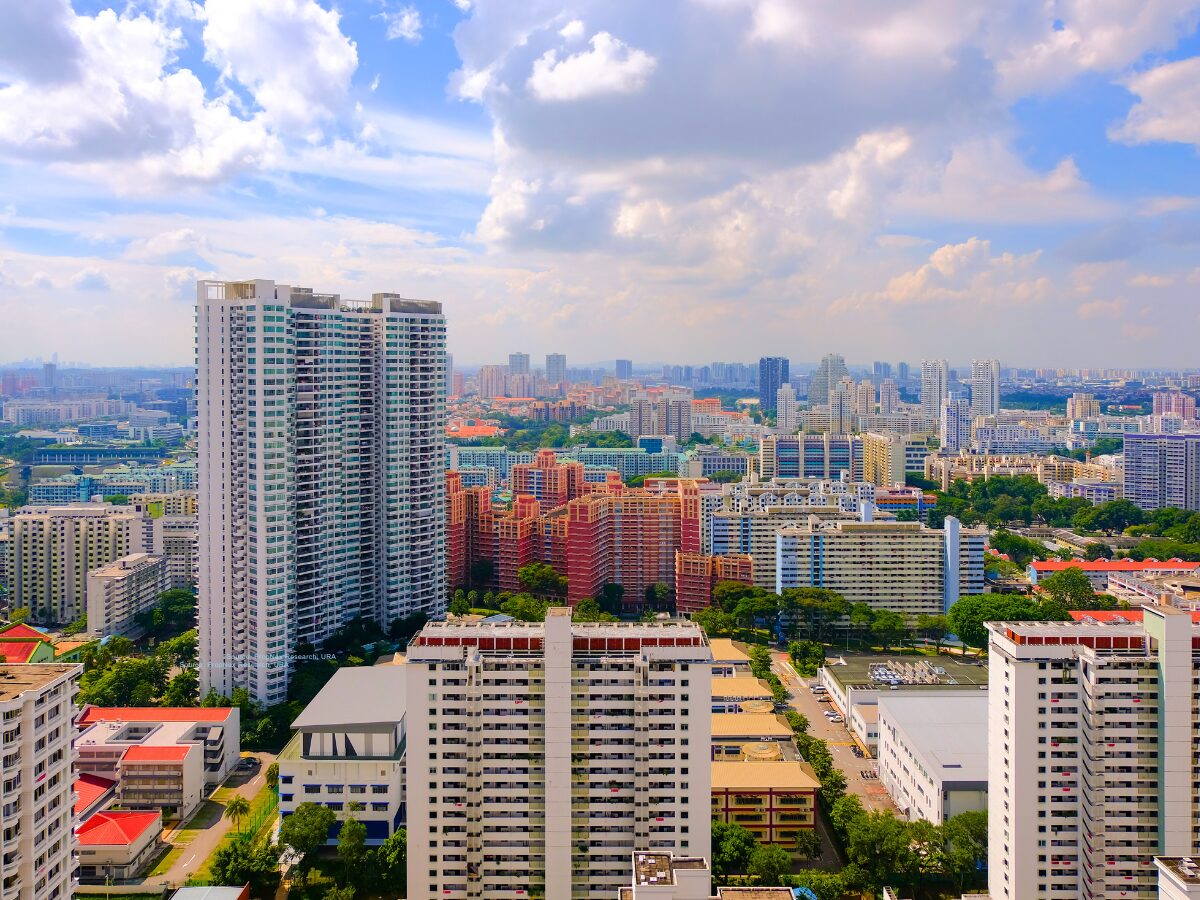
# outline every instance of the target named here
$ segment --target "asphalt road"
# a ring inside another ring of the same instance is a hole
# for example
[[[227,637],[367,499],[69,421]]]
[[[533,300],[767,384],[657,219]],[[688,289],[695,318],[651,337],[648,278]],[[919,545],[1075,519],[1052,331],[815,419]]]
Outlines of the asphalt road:
[[[791,706],[806,717],[810,724],[809,733],[827,742],[836,767],[844,772],[847,782],[847,791],[859,797],[865,810],[898,812],[886,791],[876,779],[863,778],[862,772],[876,770],[875,760],[856,757],[850,748],[859,743],[844,723],[838,724],[830,723],[823,713],[832,708],[846,717],[846,711],[837,709],[833,703],[821,703],[808,687],[810,683],[817,683],[817,678],[805,679],[798,676],[784,652],[772,652],[773,668],[793,695]]]

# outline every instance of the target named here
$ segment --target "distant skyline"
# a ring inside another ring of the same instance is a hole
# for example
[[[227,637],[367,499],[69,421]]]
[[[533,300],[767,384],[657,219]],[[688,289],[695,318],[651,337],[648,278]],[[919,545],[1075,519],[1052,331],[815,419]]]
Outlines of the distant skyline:
[[[1094,5],[1076,0],[979,5],[926,0],[852,6],[785,0],[359,0],[280,0],[45,0],[0,5],[0,359],[59,355],[103,365],[190,363],[196,278],[269,278],[360,298],[385,290],[444,303],[452,353],[465,363],[503,362],[514,349],[581,360],[606,345],[628,357],[747,361],[779,354],[801,362],[834,350],[854,360],[995,357],[1008,367],[1175,368],[1197,364],[1192,337],[1200,325],[1200,1]]]

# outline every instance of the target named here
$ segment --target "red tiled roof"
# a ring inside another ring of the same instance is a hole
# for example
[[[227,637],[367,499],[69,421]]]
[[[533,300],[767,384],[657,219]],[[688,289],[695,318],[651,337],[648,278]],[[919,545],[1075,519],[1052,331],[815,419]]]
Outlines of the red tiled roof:
[[[4,627],[0,627],[0,638],[26,638],[49,641],[49,634],[24,623],[16,623]]]
[[[1200,562],[1191,562],[1173,558],[1165,561],[1149,559],[1141,561],[1127,559],[1113,560],[1100,559],[1092,561],[1073,560],[1069,561],[1053,560],[1031,562],[1034,572],[1054,572],[1072,568],[1078,568],[1085,572],[1118,571],[1150,571],[1167,569],[1189,571],[1200,568]]]
[[[82,845],[112,846],[117,845],[123,846],[131,844],[155,824],[160,822],[161,812],[107,811],[100,811],[90,817],[80,825],[77,831],[78,842]]]
[[[4,640],[0,637],[0,659],[7,663],[14,664],[28,663],[42,642],[38,640]]]
[[[232,708],[213,707],[209,708],[179,708],[157,707],[136,708],[120,707],[107,708],[94,706],[88,706],[79,717],[76,723],[81,727],[104,721],[137,722],[225,722],[232,713]]]
[[[193,746],[171,745],[135,745],[127,749],[122,757],[122,762],[182,761],[186,756]]]
[[[1070,611],[1070,614],[1075,621],[1082,621],[1088,619],[1103,623],[1111,623],[1123,619],[1128,622],[1141,622],[1144,617],[1144,610],[1140,608],[1126,610],[1080,610]],[[1192,611],[1191,615],[1193,623],[1200,623],[1200,611]]]
[[[116,784],[116,781],[89,774],[82,774],[74,781],[74,790],[77,796],[74,807],[75,814],[80,815]]]

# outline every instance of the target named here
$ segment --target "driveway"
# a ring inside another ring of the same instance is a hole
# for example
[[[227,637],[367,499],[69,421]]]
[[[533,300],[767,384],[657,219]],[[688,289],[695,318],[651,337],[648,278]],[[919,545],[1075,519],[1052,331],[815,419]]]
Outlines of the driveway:
[[[809,687],[810,683],[817,683],[817,678],[807,679],[801,678],[792,666],[786,653],[772,651],[773,668],[792,695],[791,706],[806,717],[810,724],[809,733],[828,744],[835,766],[845,774],[847,782],[847,792],[858,796],[865,810],[899,812],[890,797],[877,779],[864,778],[862,772],[876,770],[875,760],[856,757],[850,748],[859,743],[849,730],[846,723],[836,724],[829,722],[823,713],[833,708],[845,717],[847,711],[838,709],[833,703],[820,703]]]
[[[251,801],[265,786],[265,770],[276,758],[275,754],[256,751],[252,754],[260,760],[258,768],[248,772],[235,771],[224,783],[223,788],[233,791],[227,796],[221,788],[218,792],[226,802],[219,802],[209,799],[202,804],[189,822],[164,833],[163,838],[168,843],[188,841],[165,874],[144,878],[145,885],[161,887],[182,886],[203,865],[225,836],[233,827],[233,823],[224,817],[225,804],[236,793]]]

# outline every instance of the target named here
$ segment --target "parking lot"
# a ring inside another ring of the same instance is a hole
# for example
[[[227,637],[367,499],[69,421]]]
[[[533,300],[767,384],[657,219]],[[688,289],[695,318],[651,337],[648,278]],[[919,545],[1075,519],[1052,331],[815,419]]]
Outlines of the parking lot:
[[[856,756],[853,748],[861,748],[845,723],[830,722],[824,714],[827,710],[836,709],[832,702],[820,702],[810,689],[809,682],[815,683],[816,679],[803,679],[795,672],[784,652],[772,652],[774,669],[793,696],[791,706],[810,721],[809,733],[827,743],[836,766],[844,772],[847,780],[847,791],[859,797],[867,811],[882,810],[893,812],[897,811],[885,789],[880,785],[876,777],[876,764],[874,760]],[[836,710],[844,716],[846,711]]]

